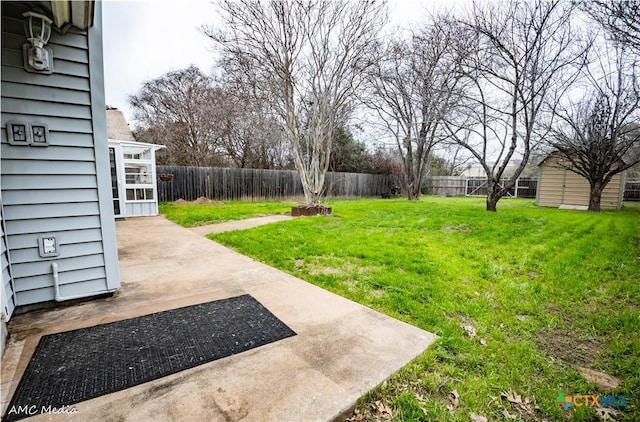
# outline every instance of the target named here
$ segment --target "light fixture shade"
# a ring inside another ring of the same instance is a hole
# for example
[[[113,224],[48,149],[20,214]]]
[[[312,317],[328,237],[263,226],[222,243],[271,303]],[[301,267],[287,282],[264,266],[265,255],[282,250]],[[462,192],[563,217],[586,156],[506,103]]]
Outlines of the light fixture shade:
[[[48,42],[51,35],[51,26],[52,20],[45,15],[35,12],[30,11],[24,13],[25,21],[25,31],[27,38],[33,47],[37,47],[42,48]]]
[[[29,72],[45,74],[52,74],[53,70],[53,52],[51,48],[45,47],[51,36],[51,25],[53,21],[45,15],[38,12],[30,11],[23,14],[25,31],[29,43],[23,45],[24,69]]]

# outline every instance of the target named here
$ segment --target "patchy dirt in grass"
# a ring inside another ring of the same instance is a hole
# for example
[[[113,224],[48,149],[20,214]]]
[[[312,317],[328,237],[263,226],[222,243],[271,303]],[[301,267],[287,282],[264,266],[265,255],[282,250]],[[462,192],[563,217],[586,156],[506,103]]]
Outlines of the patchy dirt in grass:
[[[611,391],[621,385],[622,381],[618,378],[597,370],[591,369],[597,361],[601,360],[602,355],[606,354],[608,350],[606,346],[595,341],[583,339],[576,339],[558,330],[550,332],[540,333],[534,338],[536,342],[547,354],[572,366],[578,371],[589,381],[595,383],[602,391]]]
[[[209,198],[203,197],[199,197],[193,202],[196,204],[202,204],[206,205],[214,203]]]
[[[471,228],[469,226],[465,225],[460,225],[456,226],[444,226],[440,229],[444,232],[462,232],[467,233],[471,232]]]
[[[354,271],[357,267],[356,265],[348,263],[343,264],[339,267],[328,266],[314,263],[308,265],[309,274],[314,275],[331,275],[342,276],[347,275]]]
[[[385,290],[380,288],[372,288],[369,292],[370,295],[374,297],[378,298],[382,297],[385,293]]]
[[[605,354],[607,350],[605,346],[595,341],[583,339],[577,339],[566,333],[559,330],[539,332],[534,338],[537,344],[549,355],[566,363],[576,366],[588,367],[593,366],[595,362],[599,360],[601,355]]]
[[[193,201],[187,201],[181,198],[180,198],[173,202],[174,205],[187,205],[191,204],[204,205],[222,205],[225,203],[218,201],[212,201],[211,199],[204,197],[200,197]]]

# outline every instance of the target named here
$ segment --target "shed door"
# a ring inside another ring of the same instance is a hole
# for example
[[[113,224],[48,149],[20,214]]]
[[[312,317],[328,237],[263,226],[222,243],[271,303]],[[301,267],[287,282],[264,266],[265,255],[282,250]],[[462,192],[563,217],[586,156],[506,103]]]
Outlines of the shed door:
[[[109,147],[109,156],[110,164],[111,182],[113,203],[114,215],[116,218],[120,217],[124,217],[123,200],[121,193],[121,182],[119,179],[121,173],[119,170],[119,166],[115,147]]]

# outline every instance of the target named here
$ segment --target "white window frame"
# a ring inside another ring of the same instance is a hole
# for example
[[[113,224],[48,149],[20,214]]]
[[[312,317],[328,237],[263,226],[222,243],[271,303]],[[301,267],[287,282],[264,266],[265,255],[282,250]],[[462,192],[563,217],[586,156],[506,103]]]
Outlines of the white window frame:
[[[155,182],[156,176],[155,162],[152,147],[144,147],[148,152],[150,156],[150,159],[145,159],[125,158],[125,154],[129,154],[132,149],[139,149],[141,155],[145,153],[142,147],[122,146],[123,167],[124,177],[124,201],[130,203],[148,203],[157,202],[157,186]],[[127,176],[126,169],[131,166],[146,166],[149,170],[150,179],[149,183],[127,183]],[[134,198],[136,197],[136,190],[141,189],[145,190],[145,198],[146,198],[146,190],[151,190],[153,195],[153,199],[133,199],[129,199],[127,195],[128,190],[134,190]],[[137,152],[133,152],[133,154],[137,154]]]

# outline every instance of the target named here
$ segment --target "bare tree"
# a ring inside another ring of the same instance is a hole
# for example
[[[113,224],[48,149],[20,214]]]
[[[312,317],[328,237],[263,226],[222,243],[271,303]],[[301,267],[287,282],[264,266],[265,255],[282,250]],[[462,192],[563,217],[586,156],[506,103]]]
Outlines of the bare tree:
[[[578,174],[587,179],[590,185],[589,211],[600,211],[601,193],[613,177],[640,162],[640,99],[639,60],[635,54],[629,54],[625,45],[617,44],[608,49],[615,52],[611,66],[607,63],[600,67],[600,72],[589,72],[588,77],[592,82],[592,87],[584,100],[557,108],[556,113],[557,119],[552,128],[549,143],[566,164],[560,164],[565,168]]]
[[[328,0],[273,0],[269,2],[250,0],[222,0],[219,5],[224,29],[218,33],[212,28],[205,28],[205,33],[213,39],[227,60],[233,60],[240,71],[250,71],[254,73],[261,89],[272,96],[272,105],[278,116],[293,150],[294,163],[300,175],[307,205],[318,205],[323,192],[326,172],[330,163],[331,145],[335,128],[343,124],[351,110],[353,93],[360,88],[363,72],[371,64],[368,59],[386,15],[384,4],[367,0],[348,2]]]
[[[466,148],[457,143],[449,142],[441,142],[434,151],[434,155],[440,160],[440,175],[447,176],[458,176],[463,172],[468,163],[472,161],[473,157]]]
[[[170,72],[158,78],[144,83],[137,94],[129,97],[129,102],[133,108],[135,117],[140,124],[136,129],[142,140],[167,146],[170,164],[178,165],[209,166],[221,163],[220,154],[219,131],[214,113],[217,108],[215,104],[217,96],[211,79],[194,66],[186,69]]]
[[[247,88],[247,84],[241,84],[234,81],[225,80],[219,82],[220,95],[217,99],[221,108],[218,124],[221,128],[221,144],[230,160],[239,168],[252,168],[275,169],[293,168],[290,148],[285,135],[272,112],[267,102],[260,98],[255,98]]]
[[[470,151],[486,172],[488,189],[486,207],[487,211],[496,211],[498,201],[511,189],[526,166],[531,151],[542,134],[545,120],[545,105],[554,102],[552,97],[563,93],[577,74],[575,67],[581,65],[584,49],[576,48],[573,31],[570,23],[571,5],[561,0],[513,0],[496,3],[475,3],[469,17],[460,21],[468,29],[465,38],[476,43],[473,54],[469,54],[462,68],[465,80],[465,101],[450,115],[446,126],[451,137]],[[505,183],[501,183],[509,164],[519,161],[519,165]]]
[[[369,78],[371,94],[365,101],[376,113],[379,121],[385,131],[393,137],[403,165],[403,185],[409,200],[419,199],[423,179],[429,170],[428,161],[434,147],[442,138],[442,120],[459,96],[458,88],[459,72],[454,71],[458,64],[457,50],[451,48],[451,44],[458,43],[460,35],[452,21],[446,16],[440,16],[430,21],[422,32],[413,34],[410,40],[397,39],[389,42],[385,52],[376,65],[371,69]]]
[[[583,2],[581,4],[591,17],[594,20],[610,33],[614,41],[623,44],[636,50],[636,55],[640,50],[640,0],[592,0]]]

